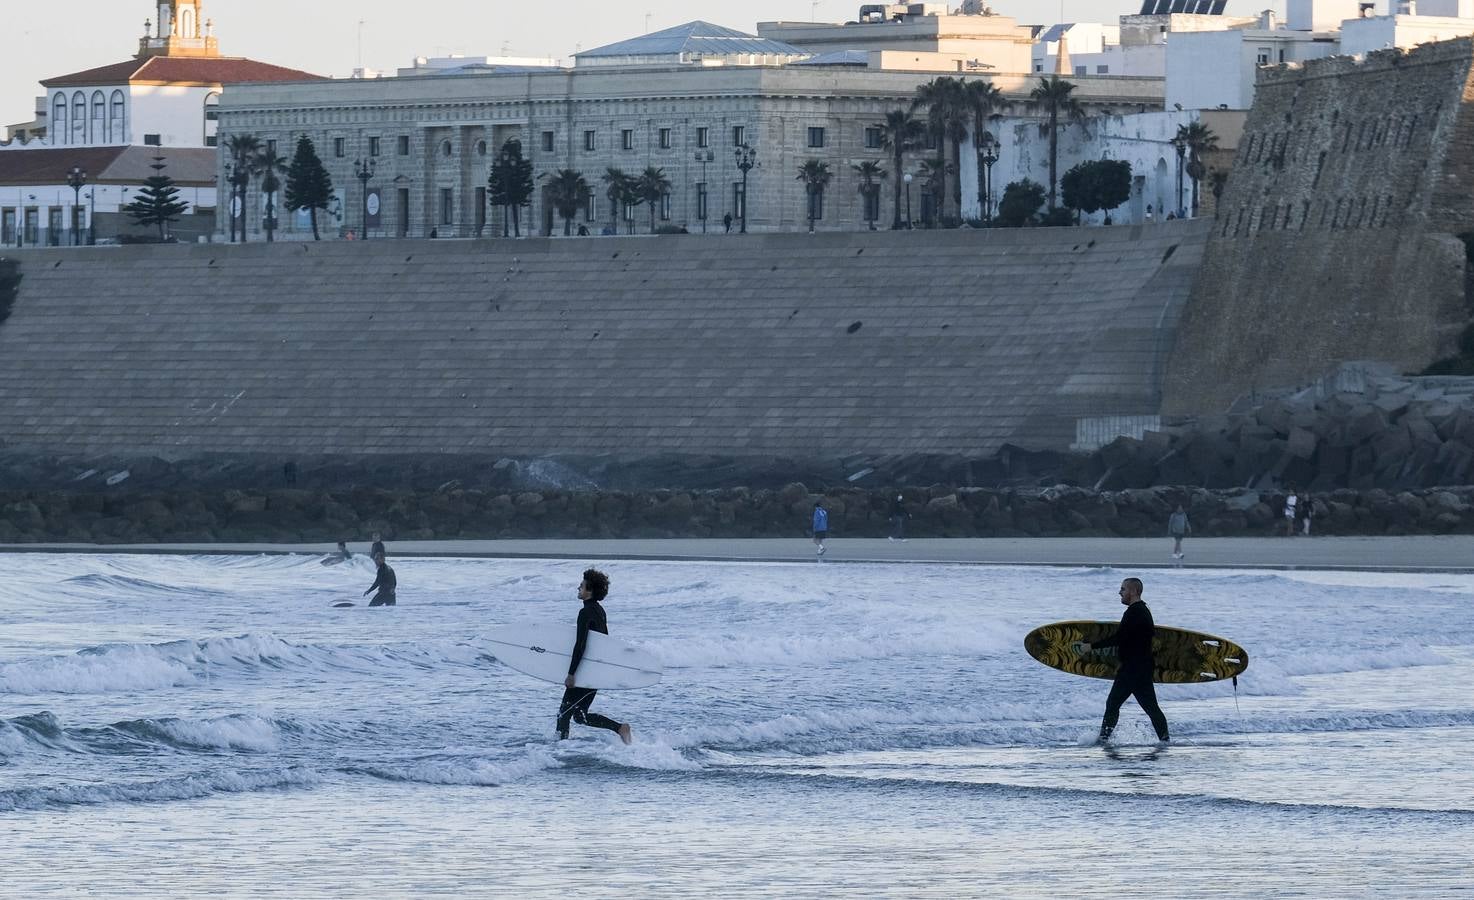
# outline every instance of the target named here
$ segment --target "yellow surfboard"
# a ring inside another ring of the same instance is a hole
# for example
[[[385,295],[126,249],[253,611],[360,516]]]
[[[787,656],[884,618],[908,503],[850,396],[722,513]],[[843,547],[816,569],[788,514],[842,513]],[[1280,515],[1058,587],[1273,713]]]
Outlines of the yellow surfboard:
[[[1157,683],[1202,683],[1237,677],[1248,667],[1248,654],[1239,644],[1209,634],[1157,625],[1154,630],[1153,651],[1155,666],[1153,681]],[[1113,680],[1120,666],[1114,646],[1079,654],[1072,646],[1080,641],[1093,643],[1113,635],[1119,627],[1119,622],[1067,621],[1040,626],[1029,633],[1024,640],[1025,649],[1033,658],[1050,667],[1073,674]]]

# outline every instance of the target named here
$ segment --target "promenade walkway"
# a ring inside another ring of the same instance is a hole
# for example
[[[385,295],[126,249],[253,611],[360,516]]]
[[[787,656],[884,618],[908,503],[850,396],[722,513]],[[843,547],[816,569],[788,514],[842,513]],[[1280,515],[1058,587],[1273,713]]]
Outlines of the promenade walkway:
[[[1186,557],[1180,564],[1171,558],[1171,539],[1071,538],[915,539],[903,543],[877,539],[830,539],[822,562],[916,562],[999,565],[1107,566],[1117,568],[1189,567],[1474,572],[1474,535],[1432,536],[1228,538],[1189,539],[1185,545]],[[784,562],[814,562],[814,545],[802,536],[787,539],[467,540],[389,542],[391,557],[434,556],[524,558],[701,560]],[[332,544],[262,544],[153,544],[145,545],[23,544],[0,545],[0,552],[204,553],[328,553]],[[366,553],[367,542],[353,542],[349,549]]]

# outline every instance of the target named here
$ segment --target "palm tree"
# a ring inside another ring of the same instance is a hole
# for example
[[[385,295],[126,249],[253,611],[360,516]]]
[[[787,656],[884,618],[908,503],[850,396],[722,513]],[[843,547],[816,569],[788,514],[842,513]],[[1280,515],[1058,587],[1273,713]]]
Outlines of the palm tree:
[[[878,198],[880,186],[878,182],[887,177],[888,173],[876,162],[871,159],[850,167],[860,179],[859,190],[865,205],[864,216],[868,224],[869,230],[875,230],[875,221],[879,211]],[[873,207],[876,216],[870,215]]]
[[[1057,185],[1058,138],[1060,120],[1065,118],[1066,124],[1082,122],[1085,117],[1083,105],[1071,95],[1077,85],[1051,74],[1048,78],[1041,78],[1038,86],[1031,92],[1028,104],[1031,109],[1044,111],[1049,119],[1040,129],[1047,128],[1049,137],[1049,167],[1048,204],[1051,210],[1056,209]]]
[[[1179,126],[1175,140],[1187,149],[1189,158],[1186,170],[1192,181],[1191,203],[1192,215],[1196,217],[1199,206],[1199,184],[1206,172],[1201,155],[1218,147],[1218,136],[1206,125],[1200,121],[1196,121]]]
[[[663,197],[671,191],[672,185],[661,167],[647,166],[635,181],[634,191],[640,201],[649,204],[650,226],[650,233],[654,234],[657,206]]]
[[[804,182],[808,203],[808,212],[809,232],[813,233],[816,216],[824,189],[833,178],[828,163],[812,159],[804,162],[798,169],[797,180]]]
[[[592,194],[592,189],[582,174],[574,169],[564,168],[552,174],[545,189],[552,205],[558,214],[564,221],[564,236],[571,236],[571,223],[573,218],[581,208],[585,207]]]
[[[1012,105],[997,86],[987,81],[976,80],[967,82],[964,86],[964,100],[970,112],[973,126],[973,147],[980,153],[988,137],[987,123]],[[979,159],[978,186],[980,204],[983,200],[985,176]],[[988,215],[985,209],[984,218]]]
[[[892,230],[902,229],[901,212],[902,171],[904,164],[904,154],[913,149],[922,132],[923,125],[916,120],[909,109],[895,109],[886,113],[885,121],[881,128],[881,147],[891,151],[894,172],[896,176],[893,186],[893,206],[894,214]]]
[[[605,187],[605,194],[611,205],[612,233],[617,235],[619,231],[619,217],[622,210],[630,201],[630,196],[632,192],[632,178],[617,167],[608,167],[601,180]]]
[[[246,239],[245,219],[246,187],[255,174],[254,168],[256,155],[260,152],[262,145],[259,139],[249,134],[232,134],[226,140],[226,148],[233,162],[232,182],[229,193],[232,198],[238,198],[238,206],[234,203],[228,204],[231,221],[231,241],[235,241],[236,229],[236,220],[235,209],[239,208],[241,221],[240,238],[243,243]]]
[[[960,157],[960,143],[967,135],[967,120],[969,112],[963,82],[949,76],[942,76],[918,87],[912,106],[913,110],[925,106],[927,111],[926,132],[936,140],[941,158],[945,161],[947,156],[947,147],[951,145],[953,162],[957,162]],[[945,205],[946,191],[945,165],[943,171],[939,172],[938,194]],[[945,209],[938,209],[938,217]],[[960,186],[957,195],[960,201]]]
[[[282,186],[281,177],[288,172],[288,161],[277,153],[274,147],[268,144],[266,148],[258,152],[255,157],[254,171],[261,175],[261,190],[266,199],[264,222],[267,242],[273,242],[276,228],[275,196]]]

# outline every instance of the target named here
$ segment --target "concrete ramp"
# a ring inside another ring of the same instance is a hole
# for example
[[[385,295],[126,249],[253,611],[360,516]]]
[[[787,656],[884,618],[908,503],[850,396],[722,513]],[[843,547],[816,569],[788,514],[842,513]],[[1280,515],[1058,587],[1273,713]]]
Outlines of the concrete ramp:
[[[268,455],[659,453],[805,457],[922,453],[991,454],[1007,443],[1038,449],[1066,449],[1082,417],[1146,417],[1158,412],[1162,360],[1201,257],[1206,231],[1196,222],[1137,227],[799,235],[369,242],[85,248],[12,252],[23,278],[10,318],[0,326],[0,439],[8,449],[49,453],[149,453],[175,458],[201,453]]]

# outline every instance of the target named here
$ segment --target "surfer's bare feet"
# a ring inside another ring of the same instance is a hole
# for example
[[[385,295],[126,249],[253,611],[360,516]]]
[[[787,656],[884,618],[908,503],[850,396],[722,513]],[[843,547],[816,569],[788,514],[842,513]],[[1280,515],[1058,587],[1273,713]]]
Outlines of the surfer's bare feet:
[[[632,730],[630,724],[622,724],[617,732],[624,744],[628,745],[632,743]]]

